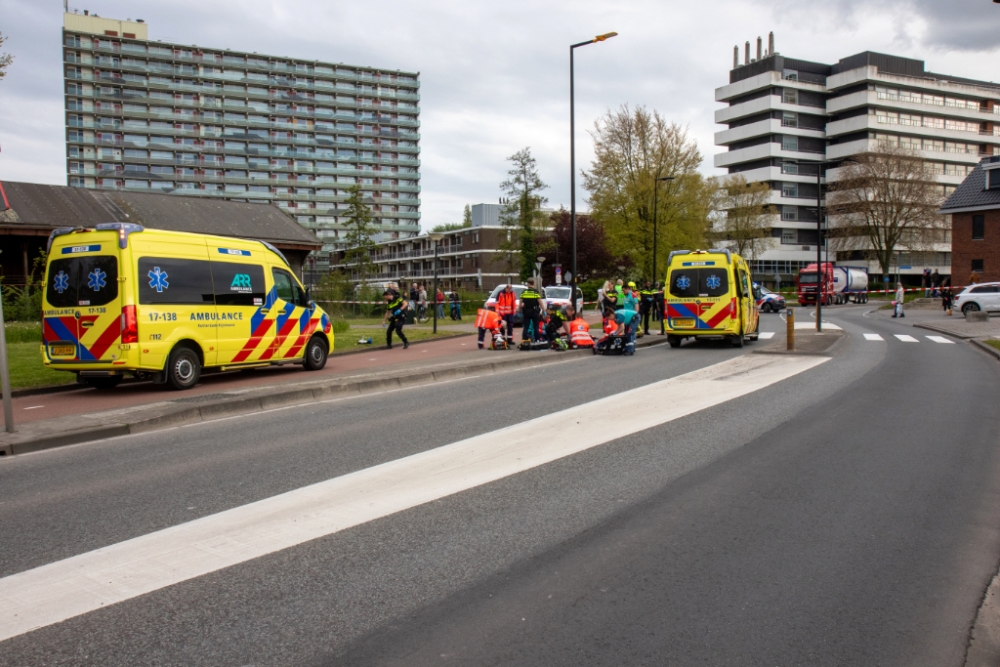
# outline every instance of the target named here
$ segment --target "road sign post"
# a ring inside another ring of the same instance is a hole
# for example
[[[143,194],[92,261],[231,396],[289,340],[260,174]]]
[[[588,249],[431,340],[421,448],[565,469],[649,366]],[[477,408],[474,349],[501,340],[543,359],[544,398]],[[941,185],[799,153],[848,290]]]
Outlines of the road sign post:
[[[13,415],[11,389],[9,373],[8,358],[5,336],[5,328],[3,315],[2,298],[0,296],[0,389],[3,395],[3,405],[5,428],[6,432],[11,433],[16,432]]]

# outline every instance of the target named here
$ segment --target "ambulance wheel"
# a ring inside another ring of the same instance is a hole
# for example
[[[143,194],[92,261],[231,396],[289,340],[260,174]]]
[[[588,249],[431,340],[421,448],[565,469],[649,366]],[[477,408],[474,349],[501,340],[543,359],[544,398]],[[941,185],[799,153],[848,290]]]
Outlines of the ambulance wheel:
[[[742,331],[738,334],[733,336],[731,340],[733,347],[741,348],[744,347],[744,343],[745,339],[743,332]]]
[[[113,389],[123,380],[123,376],[110,376],[108,377],[89,377],[83,378],[86,384],[91,387],[97,389]]]
[[[174,389],[179,390],[188,389],[196,385],[200,378],[201,364],[198,354],[190,348],[185,346],[178,346],[171,352],[166,371],[168,384]]]
[[[326,343],[318,336],[313,336],[307,345],[305,352],[305,360],[303,365],[306,370],[315,371],[321,370],[326,364],[328,353]]]
[[[674,335],[667,335],[667,342],[671,348],[679,348],[682,342],[682,338]]]

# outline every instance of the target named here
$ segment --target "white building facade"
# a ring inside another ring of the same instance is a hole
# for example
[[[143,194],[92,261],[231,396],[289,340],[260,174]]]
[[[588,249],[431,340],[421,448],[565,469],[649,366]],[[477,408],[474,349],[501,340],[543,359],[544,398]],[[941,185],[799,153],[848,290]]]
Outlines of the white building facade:
[[[771,224],[771,244],[752,263],[753,273],[766,282],[792,280],[802,266],[817,259],[817,193],[822,197],[827,179],[837,180],[836,161],[867,151],[879,141],[916,149],[930,165],[944,197],[952,192],[984,155],[1000,155],[1000,88],[994,84],[927,72],[922,61],[868,52],[845,58],[832,65],[787,58],[773,52],[761,54],[758,39],[758,58],[751,61],[748,42],[745,63],[739,64],[735,53],[729,84],[716,89],[716,100],[728,105],[715,113],[715,120],[728,128],[715,134],[715,143],[727,150],[715,155],[715,166],[745,177],[750,182],[767,182],[772,190],[769,202],[778,211]],[[926,268],[950,275],[950,237],[944,231],[939,239],[917,252],[899,252],[897,273],[919,275]],[[867,268],[871,274],[881,274],[879,265],[859,251],[829,251],[828,258],[839,263]]]

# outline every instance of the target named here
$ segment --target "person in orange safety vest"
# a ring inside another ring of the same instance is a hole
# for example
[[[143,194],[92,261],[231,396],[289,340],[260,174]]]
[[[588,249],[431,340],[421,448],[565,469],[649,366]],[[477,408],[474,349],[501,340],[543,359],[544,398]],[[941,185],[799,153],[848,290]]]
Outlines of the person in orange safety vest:
[[[478,345],[479,349],[483,349],[484,345],[484,340],[488,330],[492,341],[493,336],[502,329],[502,321],[500,315],[494,311],[483,308],[478,310],[475,324],[478,329]]]
[[[507,284],[504,289],[498,295],[496,301],[496,312],[506,326],[506,338],[509,345],[513,344],[513,332],[517,298],[514,292],[511,284]]]
[[[589,331],[589,325],[583,318],[578,315],[577,318],[568,323],[569,330],[570,342],[571,346],[576,348],[593,347],[594,341]]]

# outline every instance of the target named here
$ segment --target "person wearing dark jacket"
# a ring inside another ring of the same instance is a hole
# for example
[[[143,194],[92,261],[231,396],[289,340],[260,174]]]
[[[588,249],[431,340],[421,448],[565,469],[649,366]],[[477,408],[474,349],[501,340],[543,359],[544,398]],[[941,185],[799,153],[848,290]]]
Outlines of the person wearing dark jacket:
[[[640,291],[639,311],[642,323],[644,335],[649,335],[649,326],[650,316],[654,309],[654,301],[656,294],[655,290],[651,286],[650,281],[646,280],[643,285],[643,287]]]
[[[527,287],[520,295],[522,311],[523,328],[522,331],[522,340],[540,340],[542,335],[539,330],[541,317],[544,307],[544,302],[540,293],[536,291],[534,279],[529,279],[526,281]]]
[[[403,349],[408,348],[408,341],[403,332],[403,326],[405,322],[405,312],[408,308],[408,303],[394,290],[390,289],[386,289],[383,294],[386,302],[386,309],[383,321],[383,327],[388,322],[386,337],[386,349],[392,349],[392,336],[394,329],[398,336],[403,343]]]

